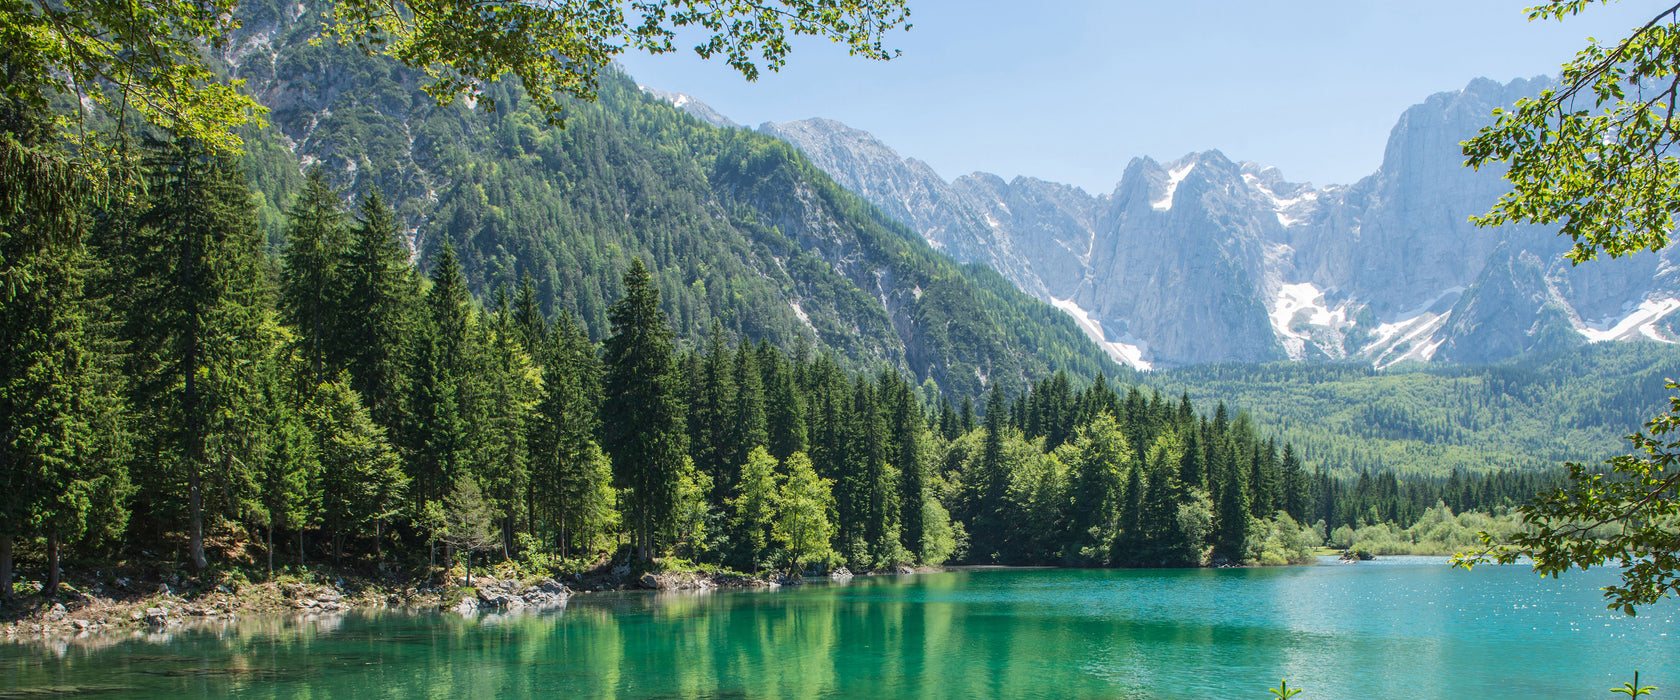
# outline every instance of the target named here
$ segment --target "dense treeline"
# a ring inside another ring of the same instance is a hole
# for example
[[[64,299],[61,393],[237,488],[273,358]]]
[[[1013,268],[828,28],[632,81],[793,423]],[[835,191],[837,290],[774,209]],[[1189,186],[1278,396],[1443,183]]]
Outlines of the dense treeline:
[[[1663,379],[1680,376],[1680,349],[1660,343],[1599,343],[1556,354],[1535,355],[1488,367],[1434,365],[1393,368],[1379,372],[1364,365],[1318,363],[1232,364],[1189,367],[1148,374],[1142,380],[1172,395],[1185,392],[1197,403],[1221,400],[1248,410],[1262,430],[1294,443],[1305,461],[1324,465],[1346,480],[1362,473],[1396,472],[1401,479],[1446,479],[1451,472],[1544,471],[1571,460],[1596,461],[1626,450],[1622,438],[1665,409],[1668,395]]]
[[[1062,372],[1011,398],[995,382],[982,406],[952,404],[931,380],[916,384],[895,368],[850,374],[830,355],[743,337],[713,323],[704,345],[678,346],[653,273],[636,258],[622,280],[624,295],[609,307],[610,333],[597,345],[569,313],[547,318],[530,283],[476,300],[451,246],[444,245],[427,275],[411,264],[392,213],[376,191],[358,199],[354,213],[316,169],[286,213],[283,254],[266,256],[249,190],[237,164],[182,143],[150,143],[143,197],[69,222],[86,246],[44,245],[16,253],[37,277],[7,303],[8,356],[5,530],[0,537],[8,567],[13,540],[39,545],[53,572],[62,550],[103,560],[137,549],[174,551],[195,570],[249,554],[240,543],[258,541],[267,565],[325,559],[422,565],[453,552],[595,558],[622,545],[639,558],[674,555],[747,569],[844,565],[867,569],[949,561],[1150,566],[1301,559],[1332,527],[1413,519],[1436,498],[1475,508],[1534,486],[1523,478],[1399,485],[1389,473],[1344,486],[1321,469],[1309,474],[1290,445],[1260,436],[1248,414],[1198,413],[1185,395],[1174,401],[1097,381],[1080,389]]]

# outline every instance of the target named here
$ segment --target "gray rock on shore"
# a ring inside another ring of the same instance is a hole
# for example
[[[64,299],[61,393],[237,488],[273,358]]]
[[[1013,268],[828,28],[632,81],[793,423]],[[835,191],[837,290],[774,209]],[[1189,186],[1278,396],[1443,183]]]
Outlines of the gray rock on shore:
[[[481,581],[471,597],[465,597],[450,610],[465,615],[471,615],[483,610],[512,610],[551,607],[564,604],[572,593],[566,586],[552,579],[548,579],[536,585],[526,586],[515,580],[497,581],[492,579]]]

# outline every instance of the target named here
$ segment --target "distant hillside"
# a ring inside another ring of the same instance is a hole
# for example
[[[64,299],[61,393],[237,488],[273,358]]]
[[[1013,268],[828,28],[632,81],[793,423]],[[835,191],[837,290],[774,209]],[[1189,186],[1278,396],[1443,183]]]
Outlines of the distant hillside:
[[[243,3],[244,27],[223,56],[228,67],[271,111],[272,128],[253,135],[249,167],[273,241],[301,169],[320,164],[349,195],[378,186],[399,212],[424,263],[444,239],[455,246],[479,297],[531,276],[545,310],[575,312],[596,339],[608,331],[606,312],[632,256],[641,256],[654,271],[667,312],[683,338],[697,338],[715,321],[736,334],[793,349],[803,342],[853,368],[888,365],[935,382],[953,397],[977,396],[995,382],[1011,394],[1059,369],[1082,379],[1119,372],[1065,315],[1019,291],[989,268],[962,265],[929,247],[920,236],[839,186],[783,141],[751,131],[710,126],[637,89],[628,77],[614,73],[603,78],[598,103],[571,105],[563,128],[549,125],[508,85],[492,85],[493,114],[475,100],[441,107],[417,89],[415,75],[386,59],[365,57],[327,41],[317,44],[320,6]]]
[[[1248,410],[1263,434],[1276,434],[1296,445],[1307,464],[1322,465],[1345,476],[1365,469],[1435,477],[1453,470],[1472,471],[1555,468],[1567,460],[1594,462],[1629,451],[1624,436],[1642,429],[1643,423],[1663,411],[1672,392],[1664,388],[1664,378],[1680,378],[1680,348],[1652,343],[1595,344],[1561,353],[1538,354],[1491,366],[1417,365],[1405,371],[1377,371],[1361,365],[1292,363],[1202,365],[1144,375],[1146,383],[1173,397],[1185,391],[1199,407],[1222,401],[1233,411]]]

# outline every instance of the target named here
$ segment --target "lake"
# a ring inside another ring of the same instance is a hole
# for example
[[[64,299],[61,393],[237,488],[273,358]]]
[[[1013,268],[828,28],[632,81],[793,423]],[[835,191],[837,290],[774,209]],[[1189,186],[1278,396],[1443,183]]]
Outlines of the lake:
[[[1602,698],[1639,668],[1642,683],[1661,687],[1656,698],[1680,694],[1680,651],[1670,601],[1632,618],[1605,609],[1598,590],[1615,576],[1605,569],[1544,580],[1523,567],[1450,568],[1443,558],[1395,557],[1354,565],[1212,570],[987,570],[858,579],[765,592],[580,595],[562,610],[468,619],[449,614],[363,613],[325,619],[251,618],[223,628],[43,645],[0,645],[0,698],[59,692],[130,698],[647,698],[1163,698],[1265,698],[1281,676],[1307,691],[1298,700],[1341,698]]]

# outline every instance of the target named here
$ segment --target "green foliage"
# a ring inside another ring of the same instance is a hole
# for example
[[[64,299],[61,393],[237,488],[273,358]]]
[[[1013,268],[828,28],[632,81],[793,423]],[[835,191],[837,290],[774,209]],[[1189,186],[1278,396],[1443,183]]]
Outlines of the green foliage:
[[[802,452],[797,452],[789,457],[785,466],[787,476],[777,503],[773,533],[775,540],[785,548],[790,566],[801,568],[813,564],[826,564],[837,557],[829,545],[833,534],[831,514],[834,509],[831,480],[818,477],[809,458]]]
[[[317,440],[316,449],[320,465],[319,489],[322,524],[333,536],[335,558],[342,554],[343,539],[361,534],[376,521],[387,521],[398,514],[408,482],[397,456],[386,440],[384,429],[373,423],[359,397],[349,385],[348,375],[341,373],[335,380],[319,385],[304,414]],[[461,533],[453,533],[450,542],[463,542]]]
[[[1479,168],[1508,162],[1505,178],[1514,186],[1489,213],[1474,220],[1480,226],[1498,226],[1510,223],[1561,224],[1559,233],[1576,241],[1569,258],[1578,263],[1595,258],[1600,251],[1615,257],[1666,247],[1680,193],[1680,159],[1671,153],[1676,137],[1673,109],[1680,80],[1680,19],[1670,7],[1624,38],[1608,44],[1594,40],[1563,67],[1558,87],[1494,112],[1495,122],[1463,145],[1468,166]],[[1529,10],[1529,19],[1566,19],[1600,0],[1552,0]]]
[[[1680,428],[1680,395],[1671,399],[1668,412],[1647,422],[1645,430],[1627,437],[1639,454],[1618,455],[1604,462],[1602,468],[1569,463],[1569,484],[1538,496],[1521,510],[1529,529],[1510,535],[1510,546],[1458,558],[1464,567],[1489,560],[1507,563],[1530,557],[1537,572],[1554,577],[1564,571],[1618,562],[1622,567],[1622,583],[1605,587],[1609,607],[1634,616],[1638,606],[1651,604],[1680,591],[1680,581],[1673,573],[1680,565],[1680,537],[1675,528],[1680,519],[1680,499],[1675,496],[1680,479],[1680,439],[1663,438]],[[1497,542],[1491,534],[1483,542],[1492,546]],[[1680,384],[1670,381],[1667,387],[1680,391]]]
[[[1557,354],[1529,357],[1487,367],[1432,366],[1379,372],[1359,365],[1288,363],[1253,365],[1208,365],[1152,373],[1144,379],[1168,395],[1184,394],[1198,404],[1220,400],[1249,412],[1257,428],[1290,443],[1305,470],[1319,465],[1342,479],[1365,471],[1432,478],[1497,471],[1541,471],[1588,456],[1615,454],[1622,438],[1664,404],[1663,378],[1680,375],[1680,351],[1658,343],[1601,343]]]
[[[298,331],[300,351],[312,371],[308,380],[311,385],[329,381],[329,373],[336,374],[340,358],[329,358],[331,337],[351,317],[337,308],[346,295],[340,278],[340,265],[349,242],[341,222],[340,196],[327,182],[321,168],[312,168],[303,189],[288,215],[285,252],[278,303],[283,321]]]
[[[1280,511],[1269,521],[1256,521],[1251,524],[1247,559],[1256,561],[1263,565],[1303,564],[1311,561],[1314,549],[1323,545],[1326,538],[1322,522],[1315,526],[1299,524],[1285,512]]]
[[[679,400],[681,381],[674,362],[671,334],[659,305],[659,295],[647,270],[637,258],[624,278],[625,297],[613,306],[614,335],[606,342],[607,392],[602,411],[604,444],[614,466],[614,485],[627,491],[627,523],[635,535],[638,554],[643,559],[651,558],[655,547],[654,536],[667,530],[677,501],[676,486],[687,462],[683,407]]]
[[[1526,528],[1515,509],[1501,509],[1496,513],[1470,512],[1455,514],[1445,503],[1438,503],[1408,528],[1392,522],[1370,524],[1357,527],[1346,525],[1338,526],[1329,536],[1329,544],[1338,548],[1363,551],[1378,555],[1458,555],[1482,548],[1481,533],[1486,533],[1498,542],[1506,542]]]
[[[1638,671],[1635,669],[1633,681],[1629,683],[1624,683],[1623,687],[1619,688],[1614,688],[1609,692],[1624,694],[1631,698],[1643,695],[1651,695],[1656,688],[1655,686],[1639,686]]]
[[[732,541],[739,552],[737,559],[746,565],[743,570],[754,571],[761,570],[770,557],[769,548],[777,512],[781,509],[776,476],[777,461],[761,446],[754,449],[741,469],[738,493],[730,502]]]
[[[472,553],[495,548],[500,542],[493,529],[494,514],[490,505],[483,499],[481,490],[471,478],[464,478],[456,481],[455,485],[441,504],[439,539],[465,558],[469,586],[470,582]]]
[[[250,466],[259,463],[263,447],[261,382],[254,371],[272,343],[269,303],[259,272],[261,249],[254,226],[247,189],[235,165],[188,141],[152,145],[146,172],[150,199],[133,220],[110,217],[98,235],[111,279],[102,283],[121,292],[116,312],[124,316],[120,337],[127,343],[126,372],[130,377],[129,404],[141,410],[134,476],[141,493],[137,501],[150,507],[139,516],[158,526],[174,523],[184,509],[191,531],[191,555],[196,569],[208,566],[202,550],[204,515],[235,517],[249,506],[257,488]]]
[[[1280,700],[1287,700],[1303,692],[1301,689],[1290,689],[1287,684],[1286,680],[1280,679],[1280,686],[1277,688],[1268,689],[1268,691]]]
[[[431,80],[425,90],[445,105],[460,94],[479,96],[485,86],[511,74],[518,77],[526,93],[543,111],[557,118],[565,97],[595,99],[599,71],[628,45],[654,53],[674,52],[676,33],[697,30],[710,34],[693,49],[704,59],[718,54],[750,81],[758,78],[754,52],[769,70],[779,70],[790,50],[789,36],[818,36],[846,45],[851,54],[884,61],[897,54],[883,47],[885,32],[908,24],[909,12],[903,0],[885,2],[782,0],[764,5],[698,5],[670,0],[652,0],[630,4],[637,16],[627,19],[623,6],[610,4],[552,6],[513,2],[382,3],[369,0],[340,0],[332,7],[333,32],[341,41],[367,52],[382,52],[412,66],[424,68]]]
[[[89,102],[99,110],[67,110],[57,116],[57,132],[82,150],[97,151],[105,145],[83,120],[87,112],[126,116],[132,110],[140,119],[218,150],[237,149],[239,141],[231,131],[267,112],[252,98],[240,92],[241,83],[220,81],[201,56],[204,45],[220,49],[237,23],[234,1],[194,2],[183,0],[149,0],[141,5],[86,0],[58,3],[10,0],[0,5],[0,38],[9,46],[4,94],[8,102],[43,109],[57,97]],[[89,169],[86,176],[104,181],[110,174]]]

